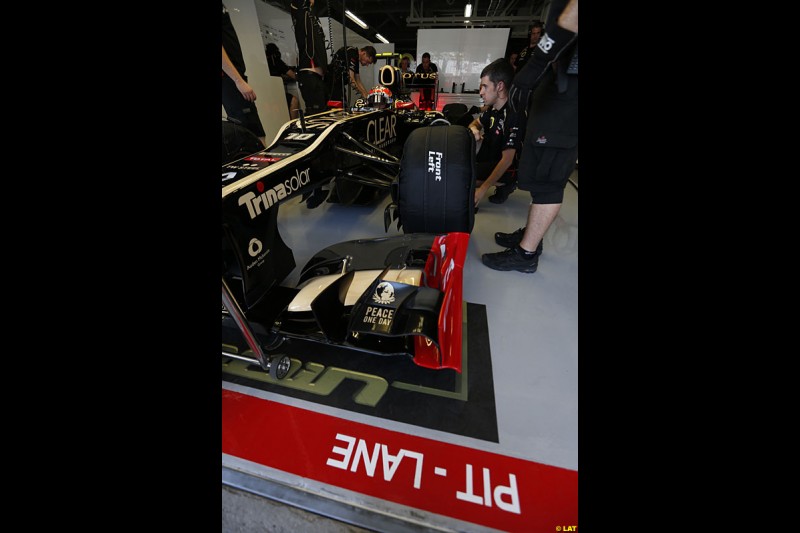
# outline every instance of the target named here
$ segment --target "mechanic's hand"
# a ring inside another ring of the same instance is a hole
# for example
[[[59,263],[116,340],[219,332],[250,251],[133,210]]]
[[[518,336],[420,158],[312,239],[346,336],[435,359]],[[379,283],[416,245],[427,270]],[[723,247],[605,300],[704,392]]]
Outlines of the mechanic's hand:
[[[470,126],[469,128],[475,139],[476,143],[482,141],[483,137],[483,130],[475,127]]]
[[[480,202],[486,194],[487,190],[482,187],[478,187],[475,191],[474,200],[474,206],[477,207]]]
[[[242,95],[248,102],[252,102],[256,100],[256,94],[252,88],[247,82],[242,79],[242,80],[236,82],[236,86]]]
[[[531,90],[526,88],[522,88],[512,83],[509,93],[509,103],[512,110],[518,114],[521,114],[527,112],[527,110],[531,93]]]

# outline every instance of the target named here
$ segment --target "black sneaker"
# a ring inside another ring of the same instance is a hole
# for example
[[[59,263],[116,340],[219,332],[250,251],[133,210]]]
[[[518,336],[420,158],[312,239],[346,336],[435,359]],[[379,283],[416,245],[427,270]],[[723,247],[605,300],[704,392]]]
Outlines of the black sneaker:
[[[530,257],[525,257],[524,252],[517,245],[502,252],[492,253],[482,255],[482,262],[491,269],[502,271],[510,271],[514,270],[525,273],[535,273],[538,267],[539,253],[535,253]]]
[[[496,232],[494,236],[497,244],[506,248],[511,248],[519,245],[523,237],[526,228],[523,227],[511,233]],[[539,243],[535,251],[536,251],[537,255],[541,255],[543,250],[543,238]]]
[[[493,195],[489,197],[489,201],[496,204],[501,204],[505,202],[508,198],[516,189],[516,185],[506,185],[504,186],[497,186]]]

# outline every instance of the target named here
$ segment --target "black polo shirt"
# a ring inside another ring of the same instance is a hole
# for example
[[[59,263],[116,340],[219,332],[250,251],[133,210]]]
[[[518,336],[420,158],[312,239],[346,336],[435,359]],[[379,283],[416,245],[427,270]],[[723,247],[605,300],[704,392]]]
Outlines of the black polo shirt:
[[[524,136],[525,126],[524,122],[519,120],[517,113],[513,111],[507,102],[502,108],[498,109],[493,108],[483,113],[479,119],[482,125],[484,134],[480,149],[476,157],[476,162],[495,162],[501,159],[503,150],[513,148],[517,151],[521,150],[521,142]]]

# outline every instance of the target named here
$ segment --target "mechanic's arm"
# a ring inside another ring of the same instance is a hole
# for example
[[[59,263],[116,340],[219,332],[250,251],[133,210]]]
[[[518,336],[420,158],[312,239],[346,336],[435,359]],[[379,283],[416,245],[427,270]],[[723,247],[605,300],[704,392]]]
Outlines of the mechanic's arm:
[[[578,0],[554,0],[550,7],[551,13],[557,12],[561,5],[566,4],[559,14],[555,24],[551,23],[549,18],[545,32],[526,64],[515,74],[509,93],[509,101],[512,111],[521,112],[526,111],[531,92],[538,84],[549,66],[558,59],[561,52],[577,37],[578,29]]]
[[[255,101],[256,95],[254,91],[243,78],[232,63],[223,46],[222,49],[222,69],[235,83],[237,88],[245,99],[250,102]]]
[[[483,127],[479,119],[474,119],[468,126],[468,128],[473,135],[475,139],[476,143],[481,141],[483,138]]]
[[[570,0],[568,4],[558,19],[558,25],[577,34],[578,32],[578,0]]]
[[[368,91],[364,87],[360,79],[360,75],[356,74],[353,70],[348,70],[350,78],[350,82],[351,86],[359,92],[363,98],[368,98]]]
[[[490,187],[494,185],[504,174],[513,162],[517,150],[513,148],[509,148],[502,151],[501,159],[494,168],[491,173],[487,178],[480,186],[476,188],[474,202],[476,207],[478,204],[488,191]]]

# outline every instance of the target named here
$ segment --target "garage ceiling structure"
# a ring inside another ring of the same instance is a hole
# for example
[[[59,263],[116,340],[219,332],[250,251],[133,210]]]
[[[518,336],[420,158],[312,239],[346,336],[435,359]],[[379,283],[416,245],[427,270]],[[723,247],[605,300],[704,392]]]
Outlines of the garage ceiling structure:
[[[380,34],[394,44],[396,52],[411,52],[416,58],[417,29],[444,28],[511,28],[510,40],[514,43],[513,48],[519,48],[517,41],[525,45],[530,24],[544,19],[550,0],[358,0],[317,0],[319,17],[329,16],[336,21],[346,20],[348,31],[355,31],[374,42],[380,42],[374,34]],[[363,29],[344,15],[345,8],[368,25],[368,29]],[[289,11],[289,0],[263,0],[270,4]],[[472,16],[464,18],[465,7],[468,3],[472,5]]]

